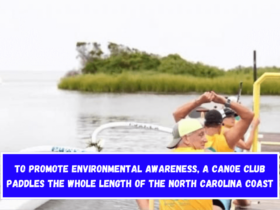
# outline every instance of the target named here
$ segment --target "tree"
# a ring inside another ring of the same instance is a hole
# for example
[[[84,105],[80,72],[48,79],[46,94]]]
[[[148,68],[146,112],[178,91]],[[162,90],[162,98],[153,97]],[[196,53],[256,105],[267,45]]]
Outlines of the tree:
[[[103,54],[103,52],[101,49],[101,45],[95,42],[93,43],[77,42],[76,47],[76,49],[78,53],[77,58],[80,58],[81,60],[81,64],[83,69],[86,65],[86,64],[92,62],[96,59],[100,59]]]

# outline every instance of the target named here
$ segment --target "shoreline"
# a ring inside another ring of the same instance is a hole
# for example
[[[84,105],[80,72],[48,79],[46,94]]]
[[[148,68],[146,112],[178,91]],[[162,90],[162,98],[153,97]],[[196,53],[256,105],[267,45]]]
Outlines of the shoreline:
[[[242,95],[253,95],[253,79],[247,75],[234,75],[222,76],[213,78],[197,77],[186,75],[162,74],[154,74],[152,75],[144,72],[140,73],[128,72],[113,75],[101,73],[93,74],[85,74],[62,78],[58,84],[58,89],[77,91],[84,93],[116,93],[120,94],[124,93],[131,94],[154,94],[163,95],[196,94],[200,94],[212,90],[218,93],[226,95],[237,95],[239,88],[239,82],[243,81]],[[271,80],[263,83],[261,87],[261,95],[280,95],[280,83],[276,80]]]

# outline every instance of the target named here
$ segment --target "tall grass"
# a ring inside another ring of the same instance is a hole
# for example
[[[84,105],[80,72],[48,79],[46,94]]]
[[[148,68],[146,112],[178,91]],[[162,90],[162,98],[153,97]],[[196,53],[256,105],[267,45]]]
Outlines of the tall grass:
[[[243,80],[243,85],[242,94],[252,94],[253,88],[253,78],[247,74],[245,75],[240,74],[238,75],[224,76],[213,78],[203,78],[184,75],[180,75],[147,73],[143,72],[139,73],[126,72],[121,74],[111,75],[101,73],[95,74],[88,74],[71,77],[63,78],[60,82],[58,86],[61,89],[75,90],[99,93],[103,92],[116,93],[154,92],[155,93],[184,93],[195,92],[200,93],[206,91],[213,90],[220,93],[229,94],[238,94],[239,82]],[[262,83],[261,93],[272,95],[280,94],[280,79],[275,79]]]

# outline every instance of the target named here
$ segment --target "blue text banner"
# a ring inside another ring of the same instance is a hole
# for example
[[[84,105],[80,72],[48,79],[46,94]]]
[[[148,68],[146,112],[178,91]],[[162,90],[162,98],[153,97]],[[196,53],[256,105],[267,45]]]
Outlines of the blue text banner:
[[[206,153],[171,153],[141,154],[133,153],[127,154],[123,153],[111,154],[106,153],[86,154],[65,153],[61,154],[7,154],[2,154],[2,198],[53,198],[57,199],[68,198],[278,198],[278,154],[274,154]]]

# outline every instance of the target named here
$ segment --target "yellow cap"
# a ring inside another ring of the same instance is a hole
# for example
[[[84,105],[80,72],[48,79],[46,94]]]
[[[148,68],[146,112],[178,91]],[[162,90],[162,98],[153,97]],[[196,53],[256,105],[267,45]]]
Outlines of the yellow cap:
[[[177,123],[175,125],[172,132],[173,138],[169,145],[168,144],[167,148],[171,149],[175,147],[180,141],[183,136],[190,133],[200,129],[203,128],[203,123],[198,119],[189,118],[187,119],[183,119],[181,120]]]
[[[178,129],[180,137],[184,137],[183,136],[191,133],[195,131],[203,128],[203,126],[201,122],[197,119],[183,119],[178,122]]]

